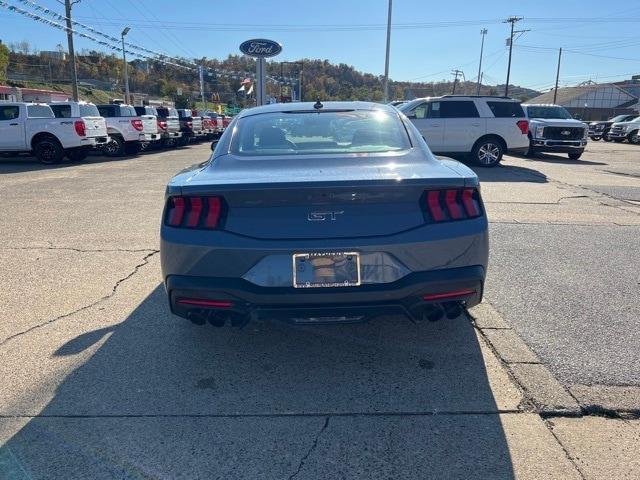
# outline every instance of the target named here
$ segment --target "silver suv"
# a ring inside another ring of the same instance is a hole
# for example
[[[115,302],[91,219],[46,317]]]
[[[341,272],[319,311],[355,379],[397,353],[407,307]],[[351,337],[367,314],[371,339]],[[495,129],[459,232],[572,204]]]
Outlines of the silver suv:
[[[407,116],[423,135],[432,151],[441,154],[463,154],[470,155],[473,161],[484,167],[493,167],[500,162],[504,153],[508,151],[526,152],[529,145],[528,135],[529,123],[519,101],[508,97],[486,96],[459,96],[448,95],[440,97],[431,97],[416,99],[396,107]]]

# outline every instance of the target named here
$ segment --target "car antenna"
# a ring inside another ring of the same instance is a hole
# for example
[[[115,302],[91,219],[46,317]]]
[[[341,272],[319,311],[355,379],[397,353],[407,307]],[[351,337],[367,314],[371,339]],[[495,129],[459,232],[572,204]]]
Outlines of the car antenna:
[[[316,103],[313,105],[314,109],[318,110],[323,108],[323,104],[321,102],[319,97],[318,96]]]

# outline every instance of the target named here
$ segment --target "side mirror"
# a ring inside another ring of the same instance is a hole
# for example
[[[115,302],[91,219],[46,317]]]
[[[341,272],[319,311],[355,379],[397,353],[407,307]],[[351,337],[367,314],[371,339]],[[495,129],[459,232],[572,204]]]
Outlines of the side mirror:
[[[212,152],[213,151],[214,151],[219,141],[218,139],[214,140],[213,140],[210,147]]]

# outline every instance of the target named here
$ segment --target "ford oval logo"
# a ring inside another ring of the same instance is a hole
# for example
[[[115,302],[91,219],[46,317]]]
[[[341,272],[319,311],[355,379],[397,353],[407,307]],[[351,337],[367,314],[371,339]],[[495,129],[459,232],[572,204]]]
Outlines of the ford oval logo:
[[[568,130],[562,130],[561,133],[562,135],[567,136],[571,134],[572,133]]]
[[[253,39],[243,42],[239,47],[241,52],[248,56],[262,58],[270,57],[278,55],[282,50],[282,46],[278,43],[274,41],[266,39]]]

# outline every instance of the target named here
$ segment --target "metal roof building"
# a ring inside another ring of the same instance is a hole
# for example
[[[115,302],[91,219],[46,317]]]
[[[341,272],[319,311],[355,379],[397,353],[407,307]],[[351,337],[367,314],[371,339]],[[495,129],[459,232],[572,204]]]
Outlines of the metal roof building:
[[[556,103],[563,106],[573,115],[583,120],[603,120],[619,114],[632,114],[640,111],[640,78],[634,78],[628,82],[600,84],[589,84],[573,87],[558,88]],[[554,91],[552,90],[528,101],[527,103],[553,103],[554,97]]]

